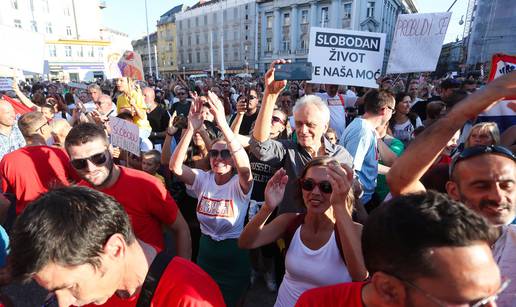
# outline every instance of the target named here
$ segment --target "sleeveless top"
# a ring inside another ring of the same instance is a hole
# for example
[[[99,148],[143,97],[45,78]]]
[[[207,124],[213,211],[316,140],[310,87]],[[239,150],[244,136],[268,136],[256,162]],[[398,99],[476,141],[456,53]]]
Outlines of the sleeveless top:
[[[333,231],[328,241],[322,247],[317,250],[313,250],[304,245],[300,236],[301,226],[299,226],[295,232],[287,252],[285,260],[285,274],[279,290],[276,302],[274,307],[281,307],[294,306],[300,295],[307,290],[318,287],[346,282],[351,282],[351,277],[341,256],[335,238],[335,232]]]

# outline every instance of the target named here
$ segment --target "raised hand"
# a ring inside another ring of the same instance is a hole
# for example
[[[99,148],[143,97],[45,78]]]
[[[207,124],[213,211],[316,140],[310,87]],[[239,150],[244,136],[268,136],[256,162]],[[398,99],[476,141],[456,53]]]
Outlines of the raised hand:
[[[216,94],[210,91],[208,91],[208,103],[210,107],[210,113],[214,116],[215,120],[220,127],[221,123],[226,121],[225,116],[225,112],[224,107],[222,102]]]
[[[196,93],[190,92],[190,95],[194,100],[191,105],[188,117],[188,128],[193,130],[196,131],[202,127],[204,121],[201,112],[203,104],[203,102],[198,96]]]
[[[268,182],[264,193],[266,205],[273,209],[277,207],[282,200],[284,195],[286,185],[288,181],[288,176],[286,175],[286,171],[281,167],[271,178]]]
[[[332,188],[332,193],[330,199],[330,203],[334,208],[339,207],[343,207],[351,216],[350,207],[352,206],[347,206],[346,201],[348,198],[349,192],[352,186],[353,180],[353,170],[344,164],[340,165],[336,162],[329,164],[328,169],[329,180],[331,184]]]
[[[274,78],[275,65],[279,64],[283,64],[287,63],[287,61],[283,59],[278,59],[280,60],[276,60],[271,63],[269,69],[266,73],[264,77],[265,85],[265,90],[269,92],[271,94],[279,94],[285,87],[288,81],[284,80],[280,81],[275,81]]]

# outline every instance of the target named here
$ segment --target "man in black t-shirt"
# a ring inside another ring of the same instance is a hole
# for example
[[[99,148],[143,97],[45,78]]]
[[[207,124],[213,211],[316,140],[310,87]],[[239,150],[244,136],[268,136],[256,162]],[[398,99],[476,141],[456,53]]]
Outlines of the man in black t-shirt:
[[[147,107],[147,117],[151,126],[152,130],[149,138],[154,145],[162,145],[164,141],[165,137],[166,130],[168,126],[170,117],[167,111],[160,105],[155,101],[155,93],[153,89],[148,87],[143,90],[144,100]]]

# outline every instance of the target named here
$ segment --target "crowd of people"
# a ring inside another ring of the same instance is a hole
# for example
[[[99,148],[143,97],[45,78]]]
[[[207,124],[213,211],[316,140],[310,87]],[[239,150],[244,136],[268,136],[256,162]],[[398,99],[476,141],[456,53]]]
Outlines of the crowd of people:
[[[71,86],[57,82],[13,82],[13,90],[4,92],[0,100],[0,176],[3,192],[0,196],[0,283],[33,280],[49,292],[46,307],[57,301],[60,306],[245,306],[246,294],[258,278],[263,278],[268,290],[276,297],[274,306],[516,306],[516,255],[516,128],[480,121],[478,115],[504,98],[516,97],[516,71],[491,81],[462,78],[433,79],[426,75],[415,78],[387,76],[378,79],[378,89],[274,80],[275,65],[287,62],[276,59],[265,75],[252,78],[213,78],[134,81],[127,77]],[[138,127],[139,153],[114,143],[111,135],[114,116]]]

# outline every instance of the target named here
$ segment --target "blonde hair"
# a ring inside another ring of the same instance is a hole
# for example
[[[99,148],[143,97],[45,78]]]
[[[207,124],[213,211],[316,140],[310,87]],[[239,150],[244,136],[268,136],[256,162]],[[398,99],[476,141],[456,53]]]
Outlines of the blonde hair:
[[[494,122],[483,122],[477,124],[472,127],[469,133],[465,143],[465,148],[471,147],[470,143],[470,139],[472,134],[474,131],[483,132],[488,132],[490,135],[492,139],[492,144],[490,145],[499,145],[500,143],[500,133],[497,124]]]

